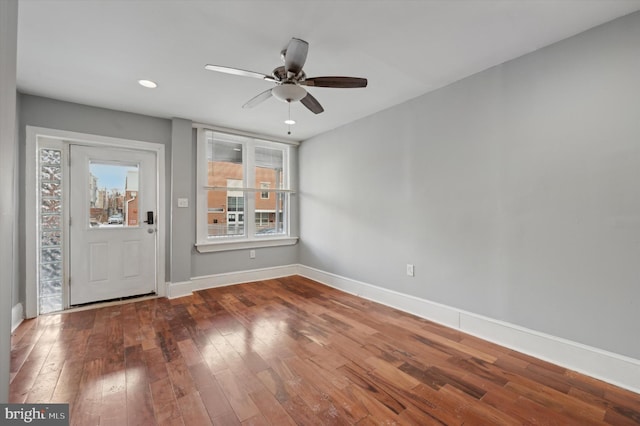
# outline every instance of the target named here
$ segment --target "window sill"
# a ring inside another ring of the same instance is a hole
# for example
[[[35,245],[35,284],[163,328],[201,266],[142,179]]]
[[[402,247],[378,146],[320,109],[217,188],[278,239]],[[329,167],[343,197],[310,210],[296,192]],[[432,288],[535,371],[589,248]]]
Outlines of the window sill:
[[[277,238],[264,238],[248,240],[225,241],[213,242],[200,242],[195,245],[196,249],[199,253],[217,252],[257,248],[274,247],[291,245],[295,245],[298,241],[298,237],[281,237]]]

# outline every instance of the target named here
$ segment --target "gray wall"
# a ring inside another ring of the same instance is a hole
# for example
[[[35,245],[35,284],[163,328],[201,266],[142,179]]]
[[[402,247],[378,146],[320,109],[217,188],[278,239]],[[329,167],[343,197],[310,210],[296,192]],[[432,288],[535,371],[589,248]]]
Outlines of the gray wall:
[[[209,253],[194,253],[192,256],[191,269],[194,277],[201,277],[215,274],[239,271],[243,271],[289,265],[298,263],[297,245],[289,246],[261,248],[256,248],[256,259],[250,259],[249,254],[249,249]]]
[[[640,359],[640,265],[640,13],[632,14],[397,106],[302,143],[299,151],[301,236],[300,263],[322,270]],[[405,264],[415,263],[415,278],[405,276]]]
[[[15,159],[17,151],[16,124],[16,76],[18,0],[0,1],[0,161],[0,403],[8,403],[8,396],[10,372],[10,354],[11,314],[12,303],[17,287],[17,276],[15,268],[14,243],[17,232],[16,222],[15,185],[17,167]]]
[[[175,283],[187,281],[191,278],[191,254],[195,240],[195,208],[196,201],[193,195],[193,176],[195,176],[195,163],[192,162],[195,149],[195,145],[192,136],[193,132],[191,121],[180,119],[172,119],[172,138],[177,149],[172,152],[171,160],[173,181],[171,189],[171,197],[167,199],[171,201],[171,228],[172,228],[170,249],[171,275],[167,277],[167,281]],[[189,202],[189,208],[177,208],[177,198],[187,198]]]

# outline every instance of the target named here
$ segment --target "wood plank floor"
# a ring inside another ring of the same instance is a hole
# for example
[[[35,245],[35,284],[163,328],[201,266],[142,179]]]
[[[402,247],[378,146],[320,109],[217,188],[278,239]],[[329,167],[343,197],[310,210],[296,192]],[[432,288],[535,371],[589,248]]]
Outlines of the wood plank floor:
[[[318,284],[297,276],[200,291],[189,297],[171,300],[161,298],[42,317],[22,323],[12,337],[10,402],[69,402],[72,425],[268,425],[397,424],[418,425],[447,424],[510,425],[533,424],[540,425],[640,424],[640,395],[616,387],[413,316]]]

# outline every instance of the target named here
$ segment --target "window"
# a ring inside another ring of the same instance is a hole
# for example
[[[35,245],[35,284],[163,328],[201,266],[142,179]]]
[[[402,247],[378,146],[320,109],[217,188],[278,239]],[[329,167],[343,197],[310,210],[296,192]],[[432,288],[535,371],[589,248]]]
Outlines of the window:
[[[268,190],[270,187],[270,183],[268,182],[261,182],[260,185],[261,189],[265,189]],[[261,199],[269,199],[269,195],[270,193],[268,191],[264,191],[260,193],[261,195]]]
[[[291,146],[287,144],[210,130],[202,128],[198,130],[198,219],[197,226],[198,238],[196,246],[202,252],[277,245],[292,244],[297,240],[290,233],[292,191],[290,181]]]
[[[39,257],[38,290],[39,313],[48,313],[62,310],[64,305],[63,298],[64,251],[63,246],[63,176],[63,150],[44,147],[39,150],[39,202],[40,206],[39,241],[40,252]]]

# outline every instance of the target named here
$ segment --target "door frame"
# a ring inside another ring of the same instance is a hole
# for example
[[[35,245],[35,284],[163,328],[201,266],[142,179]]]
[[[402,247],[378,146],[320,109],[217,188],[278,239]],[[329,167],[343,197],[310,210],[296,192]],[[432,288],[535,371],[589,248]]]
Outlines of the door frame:
[[[155,153],[157,172],[157,206],[156,285],[156,295],[166,297],[165,268],[165,255],[167,218],[165,218],[166,206],[165,195],[166,191],[165,148],[163,144],[111,137],[32,126],[26,126],[25,167],[25,180],[24,184],[25,200],[25,318],[33,318],[38,316],[38,283],[37,279],[38,257],[37,231],[38,207],[37,203],[38,197],[38,147],[54,140],[64,146],[65,208],[63,219],[65,270],[63,286],[64,308],[68,308],[68,276],[69,256],[68,243],[69,239],[68,184],[69,169],[67,159],[69,143],[96,147],[133,149]]]

